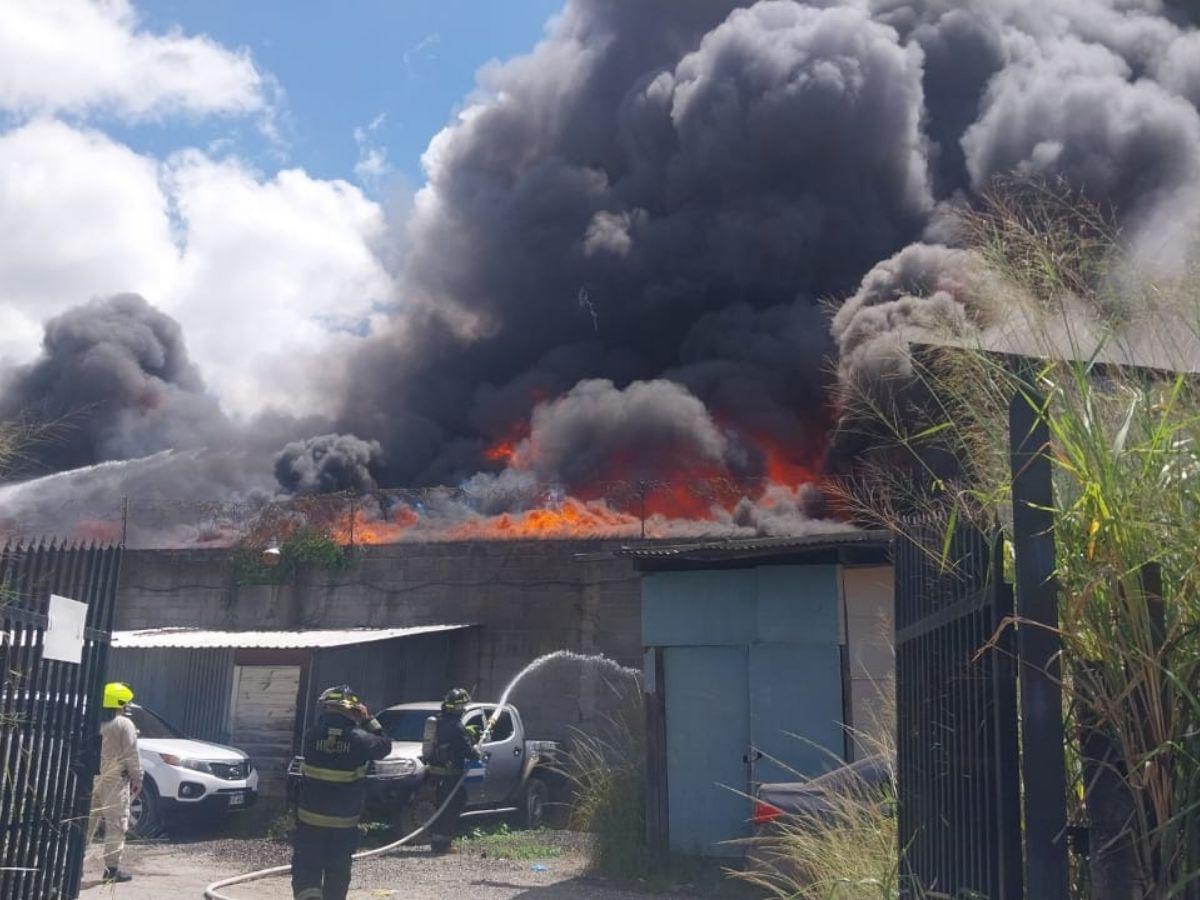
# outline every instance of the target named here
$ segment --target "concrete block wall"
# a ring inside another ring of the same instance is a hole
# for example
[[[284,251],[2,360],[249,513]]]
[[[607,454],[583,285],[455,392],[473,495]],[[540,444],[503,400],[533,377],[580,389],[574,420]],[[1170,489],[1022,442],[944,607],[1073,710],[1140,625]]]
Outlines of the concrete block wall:
[[[354,564],[342,571],[308,570],[293,584],[248,586],[235,583],[231,551],[208,549],[126,551],[114,627],[124,629],[175,626],[246,630],[409,626],[435,624],[476,624],[483,626],[458,636],[451,648],[452,681],[474,688],[479,699],[497,699],[508,681],[533,658],[561,649],[604,654],[629,667],[641,666],[641,608],[639,579],[629,560],[613,554],[619,543],[599,541],[496,541],[484,542],[407,543],[357,548]],[[616,694],[591,666],[557,665],[522,686],[513,696],[535,737],[567,739],[573,726],[589,729],[615,709]]]

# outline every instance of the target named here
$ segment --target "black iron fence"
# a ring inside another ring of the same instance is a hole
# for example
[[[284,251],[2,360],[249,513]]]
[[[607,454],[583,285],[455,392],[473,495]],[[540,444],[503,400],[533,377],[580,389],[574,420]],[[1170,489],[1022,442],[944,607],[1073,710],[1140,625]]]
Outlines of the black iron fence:
[[[911,522],[895,540],[897,748],[900,847],[904,850],[905,877],[909,896],[984,897],[994,900],[1016,900],[1022,895],[1016,689],[1011,629],[1002,627],[1012,614],[1012,589],[1004,582],[1000,540],[969,525],[948,526],[943,520],[933,519]]]
[[[97,704],[105,668],[121,554],[119,547],[40,545],[0,549],[0,745],[0,897],[10,900],[77,897],[79,893],[92,779],[96,764]],[[86,605],[84,628],[63,635],[67,607],[52,595]],[[77,651],[79,662],[69,659]]]
[[[909,524],[895,546],[899,823],[901,847],[910,893],[921,891],[923,896],[1001,900],[1067,900],[1069,876],[1064,719],[1054,525],[1053,461],[1035,361],[1010,357],[1005,361],[1023,382],[1009,404],[1009,442],[1012,501],[1010,526],[1013,585],[1005,584],[1001,538],[937,516]]]

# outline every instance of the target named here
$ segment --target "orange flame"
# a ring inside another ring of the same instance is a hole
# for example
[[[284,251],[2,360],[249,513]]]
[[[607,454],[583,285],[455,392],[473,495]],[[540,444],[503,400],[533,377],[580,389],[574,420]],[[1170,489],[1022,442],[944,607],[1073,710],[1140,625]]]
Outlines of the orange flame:
[[[484,452],[484,457],[489,460],[500,462],[508,463],[512,462],[516,454],[516,446],[513,442],[506,440],[502,440],[497,443],[487,448]]]
[[[376,517],[370,518],[361,510],[355,510],[353,516],[346,514],[333,528],[331,532],[334,539],[343,544],[354,544],[367,545],[393,543],[402,539],[410,528],[418,522],[420,516],[408,505],[399,505],[393,511],[389,520]]]
[[[85,519],[77,522],[74,528],[73,539],[86,542],[96,542],[104,544],[115,543],[120,540],[122,529],[121,524],[117,522],[94,519]]]
[[[641,524],[640,518],[613,510],[603,503],[596,501],[586,503],[569,497],[559,505],[552,508],[539,508],[520,513],[506,513],[491,517],[472,519],[451,528],[446,535],[449,539],[458,540],[535,538],[565,538],[638,533]]]
[[[518,422],[492,444],[483,451],[484,458],[494,462],[499,462],[511,467],[518,464],[517,455],[521,445],[530,435],[530,425],[526,422]]]
[[[814,481],[813,467],[796,459],[794,455],[783,448],[768,441],[760,441],[765,456],[767,477],[773,483],[793,487]]]

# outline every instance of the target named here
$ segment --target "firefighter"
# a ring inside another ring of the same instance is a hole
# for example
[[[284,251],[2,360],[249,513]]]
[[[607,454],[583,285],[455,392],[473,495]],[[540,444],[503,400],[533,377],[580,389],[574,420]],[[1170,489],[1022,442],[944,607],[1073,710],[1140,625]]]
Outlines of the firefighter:
[[[137,748],[137,730],[127,714],[127,708],[134,696],[130,687],[120,681],[105,685],[102,701],[100,737],[101,743],[99,771],[94,780],[88,831],[89,842],[94,836],[102,820],[104,824],[104,882],[129,882],[132,876],[120,869],[132,799],[141,792],[143,775]]]
[[[480,757],[476,743],[480,736],[463,724],[463,716],[472,698],[466,690],[456,687],[446,695],[436,720],[432,757],[426,760],[429,772],[435,779],[436,801],[439,808],[452,797],[441,814],[430,828],[432,850],[436,855],[450,852],[457,821],[466,801],[465,789],[461,782],[467,763]]]
[[[292,883],[295,900],[345,900],[350,882],[352,857],[358,842],[358,825],[366,797],[366,773],[368,762],[385,758],[391,750],[391,741],[348,685],[326,689],[318,699],[320,714],[315,725],[306,734],[303,747],[302,783],[300,788],[292,865]]]

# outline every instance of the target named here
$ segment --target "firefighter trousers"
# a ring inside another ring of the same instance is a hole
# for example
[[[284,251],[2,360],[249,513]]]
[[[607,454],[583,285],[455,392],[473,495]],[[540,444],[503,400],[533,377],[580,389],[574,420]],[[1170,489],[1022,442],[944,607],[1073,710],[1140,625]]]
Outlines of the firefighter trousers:
[[[297,824],[293,840],[292,883],[295,900],[345,900],[350,885],[352,860],[359,838],[357,827],[347,828],[323,828],[301,822]]]
[[[460,783],[461,774],[442,775],[436,778],[436,802],[439,808],[454,791],[454,795],[443,812],[429,828],[432,848],[435,852],[445,852],[449,849],[457,830],[457,822],[466,804],[466,790]]]
[[[94,838],[100,822],[104,822],[104,863],[107,868],[115,868],[119,866],[124,847],[130,812],[131,798],[129,782],[124,776],[116,777],[98,777],[94,779],[88,830],[88,842]]]

